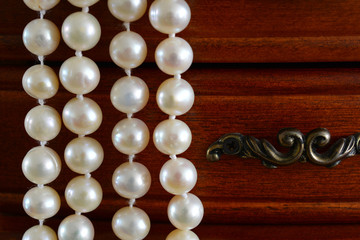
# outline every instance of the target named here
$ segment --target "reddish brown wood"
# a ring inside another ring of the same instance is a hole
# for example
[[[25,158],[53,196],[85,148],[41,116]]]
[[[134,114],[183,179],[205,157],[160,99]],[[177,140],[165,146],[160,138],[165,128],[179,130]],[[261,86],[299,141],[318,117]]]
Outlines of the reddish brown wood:
[[[345,63],[314,64],[305,62],[328,62],[359,61],[360,27],[358,20],[360,13],[360,2],[354,0],[298,1],[229,1],[189,0],[193,15],[191,24],[181,35],[193,46],[196,64],[182,76],[191,83],[196,93],[196,101],[192,111],[178,118],[189,124],[193,134],[193,145],[182,156],[191,159],[198,169],[198,183],[193,191],[202,199],[205,209],[204,224],[194,230],[203,239],[358,239],[359,231],[358,221],[360,214],[360,157],[347,159],[334,169],[299,163],[274,170],[264,168],[258,160],[225,156],[217,163],[207,162],[205,155],[207,147],[224,133],[239,132],[259,138],[265,138],[276,145],[276,134],[282,127],[296,127],[305,133],[317,127],[329,128],[334,140],[360,131],[358,120],[360,115],[360,71],[356,63],[350,64]],[[36,101],[25,94],[21,86],[21,78],[26,69],[36,63],[36,58],[28,53],[22,43],[21,33],[25,24],[37,16],[20,1],[15,1],[2,6],[0,13],[6,24],[0,26],[0,129],[2,140],[0,166],[0,239],[19,239],[24,231],[37,222],[25,215],[21,206],[22,198],[26,191],[33,186],[21,173],[21,160],[28,150],[37,145],[24,131],[23,120],[27,112],[36,105]],[[111,62],[108,53],[108,45],[112,37],[123,27],[106,9],[106,1],[101,1],[90,9],[101,21],[103,37],[98,46],[84,54],[99,62],[102,78],[99,87],[88,96],[97,101],[103,110],[104,121],[100,129],[92,135],[101,142],[105,150],[104,164],[93,175],[103,186],[104,200],[99,208],[87,215],[94,221],[98,239],[115,239],[109,224],[113,213],[127,203],[115,193],[111,185],[112,171],[127,158],[112,146],[110,137],[113,126],[125,116],[114,109],[109,100],[109,93],[114,81],[125,74]],[[158,177],[161,166],[168,158],[157,151],[151,142],[148,148],[135,159],[148,167],[153,177],[153,184],[148,194],[137,202],[138,206],[147,211],[154,223],[148,239],[164,239],[172,228],[166,217],[166,207],[171,196],[161,188]],[[132,25],[132,29],[143,35],[148,44],[149,54],[145,64],[132,73],[148,82],[150,90],[150,101],[147,107],[135,116],[146,121],[152,133],[156,125],[167,117],[156,107],[155,96],[158,87],[168,76],[160,72],[153,62],[153,54],[156,46],[165,36],[152,29],[146,17]],[[69,180],[76,175],[64,164],[60,177],[50,184],[62,195],[62,208],[56,217],[47,221],[55,230],[61,219],[72,213],[63,198],[63,192]],[[66,1],[61,1],[60,5],[45,15],[59,26],[68,14],[77,10]],[[57,71],[64,60],[74,53],[62,42],[60,48],[45,60]],[[59,136],[48,144],[61,155],[67,143],[76,136],[63,127]],[[60,111],[72,96],[61,87],[59,93],[46,103]],[[273,62],[295,62],[300,64],[266,64]]]
[[[355,224],[353,225],[202,225],[195,229],[196,234],[203,240],[227,240],[231,239],[254,240],[262,239],[273,240],[305,240],[303,239],[312,240],[324,239],[333,240],[341,240],[358,239],[360,224]],[[27,223],[25,217],[18,217],[0,216],[0,238],[10,240],[20,239],[22,235],[22,230],[32,226],[31,224]],[[174,229],[169,224],[153,223],[149,236],[145,239],[154,240],[165,239],[166,235]],[[100,221],[95,221],[94,224],[97,231],[95,236],[95,240],[101,240],[105,239],[110,240],[115,240],[117,239],[112,232],[108,222]],[[55,229],[57,228],[59,221],[58,219],[53,219],[46,223]],[[9,225],[9,221],[18,223],[15,225]]]
[[[283,69],[285,68],[239,69],[235,66],[210,70],[203,66],[194,69],[184,77],[192,83],[197,93],[196,104],[190,113],[180,118],[186,121],[192,129],[195,137],[191,148],[184,155],[196,163],[199,174],[199,180],[194,192],[203,200],[206,210],[204,224],[297,223],[357,223],[360,207],[357,202],[360,197],[359,180],[359,164],[356,158],[346,160],[337,167],[331,170],[307,164],[299,164],[274,170],[269,170],[263,167],[257,159],[240,160],[227,156],[217,163],[208,163],[205,158],[205,152],[208,145],[223,133],[239,131],[260,138],[264,137],[275,143],[276,132],[282,127],[295,126],[305,132],[320,126],[329,128],[335,138],[354,133],[357,129],[359,95],[357,86],[359,82],[359,69],[339,68],[305,69],[301,68]],[[37,144],[26,135],[22,127],[15,131],[14,126],[22,126],[24,115],[37,103],[21,90],[20,81],[22,74],[26,67],[4,66],[3,70],[8,76],[1,81],[4,88],[0,93],[2,115],[2,132],[4,139],[16,139],[16,141],[4,141],[2,145],[3,157],[3,171],[0,176],[0,191],[4,193],[0,197],[1,211],[10,214],[24,215],[21,205],[22,196],[31,185],[21,174],[20,163],[27,150]],[[116,112],[109,101],[108,92],[116,78],[123,75],[122,71],[108,67],[103,70],[102,81],[99,87],[94,93],[89,95],[101,105],[105,116],[103,126],[93,136],[103,144],[106,154],[105,163],[94,175],[102,184],[104,191],[104,201],[100,208],[90,214],[91,218],[110,221],[112,214],[127,203],[115,194],[111,185],[111,175],[116,166],[127,159],[114,149],[110,141],[110,133],[116,122],[124,116]],[[154,221],[166,222],[166,205],[171,196],[161,188],[158,179],[159,169],[167,157],[157,152],[151,142],[149,148],[138,156],[138,161],[143,162],[148,166],[153,176],[153,185],[148,195],[138,201],[139,206],[147,210]],[[151,67],[138,70],[137,74],[148,81],[151,93],[150,104],[137,117],[146,120],[152,132],[158,122],[166,117],[156,108],[154,96],[157,87],[166,76]],[[61,154],[65,146],[74,136],[64,128],[58,137],[48,145],[54,148]],[[62,194],[68,181],[75,175],[64,165],[61,176],[51,185]],[[58,95],[47,102],[60,111],[71,96],[62,87]],[[64,217],[71,213],[64,200],[58,217]],[[33,220],[26,218],[29,225]],[[20,144],[21,148],[13,147]]]
[[[196,1],[188,1],[192,11],[192,21],[188,28],[183,32],[179,34],[191,43],[194,49],[196,62],[305,62],[358,61],[360,54],[359,43],[360,27],[358,23],[360,14],[360,3],[355,0],[345,1],[337,0],[315,1],[308,0],[304,1],[236,1],[228,0],[218,1],[198,0]],[[6,23],[0,26],[0,60],[23,60],[31,58],[23,46],[21,36],[24,27],[28,22],[36,17],[36,13],[30,10],[20,1],[15,1],[10,4],[4,5],[0,13]],[[122,29],[121,24],[107,10],[106,1],[102,1],[91,8],[91,12],[98,17],[102,26],[103,37],[101,43],[86,54],[98,61],[110,61],[108,53],[108,45],[113,36]],[[148,61],[153,61],[153,54],[157,44],[164,38],[163,34],[158,33],[150,27],[149,19],[145,16],[141,20],[134,23],[131,28],[140,33],[148,43],[149,51]],[[46,17],[53,20],[59,27],[67,15],[77,10],[64,0],[55,8],[48,13]],[[62,43],[59,49],[48,58],[51,60],[62,61],[73,53]]]
[[[184,35],[183,37],[190,43],[194,51],[194,62],[203,63],[219,63],[224,62],[229,63],[236,62],[240,63],[293,62],[330,62],[334,61],[341,62],[350,62],[359,61],[360,51],[360,37],[356,36],[314,37],[270,37],[248,38],[212,38],[202,37],[196,38]],[[18,61],[34,57],[29,53],[24,54],[25,50],[21,39],[19,35],[6,35],[0,37],[0,50],[2,54],[0,57],[0,61],[13,60]],[[108,47],[112,38],[112,34],[110,38],[103,37],[103,42],[92,50],[87,53],[88,56],[97,61],[111,61],[108,52]],[[51,61],[62,61],[74,54],[62,43],[53,55],[48,56],[47,59]],[[162,38],[146,38],[147,44],[149,50],[148,55],[145,61],[150,62],[154,61],[154,51]]]
[[[183,74],[183,78],[191,84],[197,96],[210,96],[217,97],[218,101],[222,96],[260,96],[313,95],[356,95],[360,94],[360,70],[355,63],[351,64],[342,64],[334,63],[330,65],[318,64],[294,65],[296,64],[284,65],[264,64],[260,65],[252,64],[196,64],[191,67],[189,71]],[[0,79],[1,90],[7,90],[11,91],[15,90],[22,91],[21,78],[26,69],[37,63],[34,61],[30,61],[20,65],[0,65],[0,72],[5,73],[4,77]],[[109,94],[112,86],[116,80],[125,75],[123,71],[112,63],[108,63],[104,64],[100,63],[101,79],[100,84],[92,94]],[[155,95],[157,89],[162,82],[170,77],[158,70],[154,64],[145,64],[140,67],[133,70],[134,74],[144,79],[149,87],[151,94]],[[49,63],[57,73],[61,63]],[[66,90],[61,87],[59,91],[66,94]]]
[[[266,138],[275,144],[277,131],[283,127],[297,127],[306,132],[317,127],[328,127],[335,139],[358,131],[357,125],[359,96],[356,88],[360,74],[357,69],[265,69],[239,69],[231,68],[209,70],[201,68],[192,70],[193,74],[187,75],[198,92],[195,105],[191,112],[179,118],[186,121],[192,129],[194,136],[193,145],[183,156],[193,160],[199,170],[199,181],[194,191],[202,198],[207,210],[204,222],[215,223],[219,221],[219,213],[223,223],[312,223],[333,223],[356,222],[359,211],[356,201],[360,198],[358,157],[346,160],[337,167],[331,170],[307,164],[299,164],[274,170],[265,169],[259,161],[254,159],[242,160],[227,156],[217,163],[208,163],[205,158],[206,147],[222,134],[230,132],[240,132],[260,138]],[[31,185],[22,175],[19,168],[23,155],[36,143],[27,136],[24,130],[14,131],[12,126],[22,126],[25,113],[37,104],[14,84],[21,76],[24,67],[12,67],[7,70],[9,78],[5,82],[6,89],[0,92],[2,111],[10,113],[3,115],[3,131],[4,139],[19,139],[23,146],[19,149],[13,147],[14,143],[10,141],[3,143],[4,151],[3,159],[15,159],[4,163],[6,171],[0,175],[0,182],[6,182],[10,179],[17,179],[1,186],[0,191],[12,194],[1,197],[6,212],[10,213],[23,214],[21,208],[13,209],[21,204],[21,197]],[[114,192],[111,185],[111,177],[113,170],[127,158],[115,150],[110,141],[110,135],[113,127],[124,115],[117,112],[111,105],[108,94],[116,75],[124,75],[121,71],[105,68],[102,82],[94,94],[88,95],[100,104],[104,113],[104,124],[93,136],[103,144],[106,154],[105,161],[100,170],[93,174],[102,183],[104,190],[104,204],[94,213],[95,217],[107,219],[120,206],[126,204]],[[138,161],[145,163],[149,168],[153,176],[153,185],[149,193],[143,200],[139,200],[139,205],[147,209],[155,220],[166,221],[166,205],[170,197],[161,187],[158,180],[158,173],[163,163],[168,158],[158,152],[150,142],[149,148],[138,156]],[[154,93],[164,76],[155,69],[146,69],[137,71],[149,84],[151,93],[150,104],[137,116],[146,121],[152,131],[158,122],[165,117],[155,105]],[[61,154],[65,145],[75,136],[64,128],[57,138],[49,144]],[[48,104],[57,108],[59,112],[72,95],[61,89],[54,99],[49,100]],[[74,175],[65,165],[62,174],[52,185],[62,193],[67,183]],[[65,217],[70,211],[64,202],[64,207],[60,214]],[[204,78],[208,84],[203,85]],[[12,200],[16,198],[17,206]],[[324,92],[320,91],[324,85]]]
[[[222,199],[219,197],[206,197],[202,196],[202,201],[206,210],[205,218],[203,222],[204,225],[213,224],[313,224],[357,224],[360,213],[360,203],[356,201],[336,200],[332,199],[328,200],[309,200],[299,199],[298,201],[284,200],[274,198],[260,199],[244,199],[234,196],[232,198],[226,197]],[[167,223],[166,211],[167,205],[171,197],[163,195],[155,196],[151,194],[138,201],[137,205],[148,213],[151,219],[155,223],[160,222]],[[105,193],[101,206],[92,213],[86,214],[92,219],[106,221],[110,223],[113,215],[120,207],[126,205],[126,200],[119,198],[114,194],[110,193]],[[23,194],[0,194],[1,199],[0,204],[2,213],[6,214],[19,216],[24,215],[22,209],[18,207],[22,202]],[[62,208],[56,217],[62,219],[73,213],[62,196]],[[27,223],[35,220],[26,219]],[[221,215],[221,220],[218,219]]]

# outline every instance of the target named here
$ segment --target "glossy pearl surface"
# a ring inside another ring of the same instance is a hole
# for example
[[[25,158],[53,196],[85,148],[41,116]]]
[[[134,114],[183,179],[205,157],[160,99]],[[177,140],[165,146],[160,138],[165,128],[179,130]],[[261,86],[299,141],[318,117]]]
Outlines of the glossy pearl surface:
[[[77,173],[82,174],[90,173],[94,171],[102,164],[104,157],[104,152],[102,147],[100,143],[94,139],[89,137],[80,137],[76,138],[69,142],[65,149],[64,157],[67,165],[71,170]]]
[[[165,73],[171,75],[181,74],[187,70],[191,66],[193,59],[193,52],[191,47],[184,39],[177,37],[172,37],[164,40],[160,43],[156,49],[155,54],[155,60],[159,68]]]
[[[67,217],[60,223],[58,230],[58,236],[59,240],[93,240],[94,238],[94,229],[93,225],[90,220],[86,217],[82,215],[78,215],[74,214]]]
[[[102,120],[102,112],[99,106],[96,102],[89,98],[84,97],[83,99],[74,98],[69,101],[65,106],[63,110],[62,116],[64,124],[69,130],[76,134],[85,135],[90,134],[94,132],[98,129],[101,124]]]
[[[100,0],[68,0],[71,4],[77,7],[81,7],[81,8],[90,6],[94,4]]]
[[[125,198],[132,199],[140,198],[145,195],[148,191],[150,187],[151,183],[151,178],[150,173],[147,168],[143,165],[139,163],[135,162],[127,162],[120,165],[114,172],[112,179],[112,183],[114,188],[119,195]]]
[[[44,225],[40,226],[39,224],[28,229],[24,234],[22,238],[22,240],[57,240],[57,237],[55,232],[49,227]]]
[[[36,19],[28,23],[25,28],[23,32],[23,41],[26,48],[32,53],[36,55],[43,56],[48,55],[55,51],[59,44],[60,40],[60,33],[58,29],[55,24],[50,21],[46,19]]]
[[[23,199],[23,207],[26,213],[31,217],[35,219],[42,220],[49,218],[53,216],[57,213],[60,208],[60,198],[58,194],[55,190],[47,186],[42,187],[35,187],[29,190],[25,195]]]
[[[47,99],[53,97],[57,92],[59,87],[59,83],[57,75],[53,70],[53,69],[45,65],[39,65],[35,65],[29,68],[24,74],[22,80],[22,85],[27,94],[34,98],[39,99]]]
[[[26,5],[31,9],[35,11],[48,10],[52,8],[57,5],[60,1],[61,0],[23,0]]]
[[[190,129],[183,121],[175,119],[169,119],[165,120],[158,124],[154,131],[153,138],[154,143],[157,149],[161,152],[168,155],[177,154],[181,154],[187,150],[191,143],[192,137]]]
[[[189,230],[181,230],[177,229],[173,231],[167,236],[166,240],[199,240],[198,236],[193,232]]]
[[[184,158],[178,158],[172,159],[167,161],[162,167],[160,173],[160,180],[161,184],[165,190],[172,194],[176,195],[180,195],[188,192],[195,186],[197,179],[197,172],[195,166],[188,160]]]
[[[59,77],[61,82],[65,89],[72,93],[77,94],[85,94],[89,93],[94,90],[97,86],[100,80],[100,72],[98,67],[94,61],[89,58],[85,57],[76,57],[76,56],[68,59],[63,63],[60,69],[59,73]]]
[[[204,209],[202,203],[198,197],[193,194],[189,193],[186,197],[180,195],[178,196],[174,196],[169,203],[168,208],[168,216],[171,223],[177,228],[183,230],[189,230],[194,228],[199,225],[203,217]]]
[[[129,155],[136,154],[140,152],[145,149],[149,141],[150,135],[148,128],[144,122],[139,119],[133,118],[127,118],[118,122],[115,126],[112,132],[112,140],[113,144],[117,149],[119,151],[125,154]]]
[[[176,116],[181,115],[189,111],[193,105],[194,101],[194,92],[190,84],[186,81],[182,79],[170,78],[163,82],[158,89],[156,97],[156,100],[159,107],[163,112],[169,115],[174,115]]]
[[[31,109],[27,114],[24,121],[25,129],[29,136],[39,141],[48,141],[56,137],[60,131],[61,127],[61,118],[58,112],[53,108],[49,106],[43,105],[44,106],[39,105]]]
[[[110,55],[115,64],[125,69],[135,68],[142,64],[146,57],[147,53],[147,47],[145,42],[143,38],[138,34],[134,32],[128,31],[123,31],[116,35],[111,41],[109,49]]]
[[[25,156],[22,163],[22,170],[26,178],[30,181],[36,184],[47,184],[51,182],[56,179],[60,172],[61,168],[61,161],[59,155],[55,151],[48,147],[43,146],[39,146],[31,149]]]
[[[88,13],[82,12],[77,12],[68,16],[65,20],[62,26],[61,32],[64,40],[67,45],[71,48],[78,51],[85,51],[90,49],[94,47],[98,42],[100,38],[101,34],[101,28],[99,23],[97,19],[92,15]]]
[[[118,110],[125,113],[135,113],[139,111],[144,108],[148,101],[149,97],[149,90],[145,82],[141,79],[137,77],[133,76],[125,76],[116,81],[111,90],[111,94],[110,95],[113,106]]]
[[[113,16],[122,21],[127,22],[132,22],[137,20],[141,18],[144,14],[146,10],[147,6],[147,0],[108,0],[108,7]]]
[[[87,178],[84,176],[79,176],[72,179],[68,184],[65,190],[65,197],[68,204],[71,208],[78,212],[82,212],[83,213],[92,211],[97,208],[100,204],[102,200],[103,192],[102,194],[102,189],[99,183],[93,178]]]
[[[167,34],[176,33],[180,32],[186,28],[190,21],[191,16],[191,12],[190,8],[187,3],[183,0],[155,0],[149,10],[149,16],[150,22],[155,29],[163,33]]]
[[[114,216],[112,220],[112,227],[114,232],[118,238],[125,240],[136,240],[145,238],[149,232],[150,228],[150,220],[147,214],[142,210],[136,207],[124,207],[117,211]]]

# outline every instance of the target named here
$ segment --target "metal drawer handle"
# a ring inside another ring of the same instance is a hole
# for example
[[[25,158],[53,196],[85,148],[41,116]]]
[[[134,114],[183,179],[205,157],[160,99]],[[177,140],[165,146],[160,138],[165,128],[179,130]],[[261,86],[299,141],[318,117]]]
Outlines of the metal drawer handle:
[[[333,167],[337,165],[344,159],[360,153],[360,132],[338,140],[325,152],[321,153],[316,152],[318,148],[325,147],[329,142],[331,137],[329,131],[324,128],[318,128],[311,131],[305,137],[298,129],[292,128],[286,128],[279,131],[277,136],[280,145],[289,148],[289,152],[285,153],[277,151],[273,145],[264,139],[260,139],[250,136],[245,136],[239,133],[233,133],[222,135],[217,141],[210,145],[207,151],[207,159],[210,161],[219,161],[222,154],[237,155],[242,158],[256,158],[261,160],[263,165],[269,168],[277,168],[278,165],[289,165],[298,161],[303,162],[309,162],[320,166]]]

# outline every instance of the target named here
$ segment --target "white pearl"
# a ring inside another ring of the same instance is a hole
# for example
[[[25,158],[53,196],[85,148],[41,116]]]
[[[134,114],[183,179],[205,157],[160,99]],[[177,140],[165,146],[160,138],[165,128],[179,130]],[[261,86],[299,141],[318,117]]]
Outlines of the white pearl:
[[[82,215],[78,215],[74,214],[67,217],[60,223],[58,230],[58,236],[59,240],[93,240],[94,238],[94,229],[93,225],[90,220],[86,217]]]
[[[158,89],[156,97],[156,100],[159,107],[163,112],[169,115],[174,115],[178,116],[183,114],[190,110],[194,102],[194,92],[191,86],[186,80],[180,79],[170,78],[163,82]]]
[[[136,207],[124,207],[117,211],[114,216],[112,220],[112,227],[114,232],[118,238],[125,240],[136,240],[145,238],[149,232],[150,228],[150,220],[147,214],[143,210]]]
[[[48,147],[43,146],[39,146],[31,149],[26,155],[23,160],[22,165],[22,170],[26,178],[30,181],[36,184],[47,184],[51,182],[57,178],[60,172],[61,168],[61,161],[59,155],[55,151]]]
[[[72,179],[68,184],[65,190],[65,197],[68,204],[71,208],[78,212],[82,212],[83,213],[92,211],[97,208],[100,204],[102,200],[103,192],[102,194],[102,189],[99,183],[93,178],[88,178],[84,176],[79,176]]]
[[[68,129],[74,133],[81,135],[85,135],[90,134],[94,132],[98,129],[101,124],[102,120],[102,112],[99,106],[96,102],[89,98],[84,97],[83,99],[74,98],[69,101],[65,106],[63,110],[62,116],[64,124]]]
[[[48,10],[52,8],[57,5],[60,1],[61,0],[24,0],[24,3],[31,9],[35,11]]]
[[[82,174],[90,173],[94,171],[102,164],[104,156],[104,152],[102,147],[100,143],[94,139],[89,137],[80,137],[74,139],[66,146],[64,155],[65,161],[68,167],[73,171],[77,173]]]
[[[71,4],[77,7],[81,7],[82,8],[84,7],[88,7],[94,4],[100,0],[68,0]]]
[[[57,213],[60,208],[60,198],[57,192],[53,188],[46,186],[41,187],[35,187],[29,190],[25,195],[23,199],[23,207],[26,213],[31,217],[35,219],[42,220],[49,218],[53,216]]]
[[[177,229],[173,231],[167,236],[166,240],[199,240],[198,236],[193,232],[189,230],[183,230]]]
[[[71,48],[78,51],[85,51],[90,49],[94,47],[98,42],[100,38],[101,34],[101,28],[99,23],[97,19],[92,15],[88,13],[82,12],[77,12],[68,16],[65,20],[62,26],[61,32],[64,40],[67,45]]]
[[[190,8],[187,3],[183,0],[155,0],[152,4],[149,10],[149,16],[150,22],[154,28],[163,33],[168,34],[176,33],[180,32],[186,28],[190,21],[191,16],[191,12]]]
[[[151,183],[151,178],[150,173],[147,168],[143,165],[139,163],[135,162],[127,162],[122,164],[114,171],[112,179],[112,183],[114,188],[119,195],[125,198],[132,199],[140,198],[145,195],[148,191],[150,187]]]
[[[60,40],[60,33],[58,29],[55,24],[50,21],[46,19],[36,19],[28,23],[25,28],[23,32],[23,41],[26,48],[33,54],[41,56],[48,55],[55,51],[59,44]]]
[[[183,121],[175,119],[169,119],[165,120],[158,124],[154,131],[153,138],[154,143],[157,149],[161,152],[168,155],[179,154],[183,153],[187,150],[191,143],[192,137],[190,129]]]
[[[147,0],[108,0],[108,7],[113,16],[120,20],[124,22],[132,22],[137,20],[141,18],[144,14],[146,10],[147,6]]]
[[[167,74],[172,75],[181,74],[187,70],[191,66],[193,59],[193,52],[191,47],[184,39],[177,37],[172,37],[164,40],[160,43],[156,49],[155,54],[155,60],[158,66],[161,70]]]
[[[85,94],[89,93],[94,90],[97,86],[100,80],[100,72],[98,67],[94,61],[89,58],[85,57],[76,57],[76,56],[68,59],[63,63],[60,69],[59,74],[60,80],[65,89],[72,93],[77,94]]]
[[[130,155],[138,153],[145,149],[149,141],[150,135],[148,128],[144,122],[139,119],[133,118],[127,118],[118,122],[115,126],[112,132],[112,141],[114,146],[122,153]]]
[[[199,225],[203,217],[204,209],[202,203],[198,197],[193,194],[189,193],[186,197],[179,195],[173,197],[169,203],[168,208],[168,216],[171,223],[177,228],[183,230],[189,230],[194,228]]]
[[[147,53],[147,47],[145,42],[143,38],[138,34],[134,32],[130,31],[123,31],[116,35],[112,40],[110,44],[109,50],[111,58],[117,65],[125,69],[135,68],[142,64],[146,57]]]
[[[26,115],[24,125],[25,125],[25,129],[29,136],[39,141],[47,141],[51,140],[57,136],[60,131],[61,127],[61,118],[58,112],[53,108],[49,106],[43,105],[44,106],[39,105],[31,109]]]
[[[57,240],[57,237],[55,232],[50,227],[43,225],[37,225],[28,229],[24,234],[22,238],[22,240]]]
[[[57,75],[53,70],[53,69],[45,65],[39,65],[35,65],[29,68],[24,74],[22,80],[22,85],[27,94],[34,98],[39,99],[47,99],[53,97],[57,92],[59,87],[59,83]]]
[[[116,81],[111,90],[111,101],[114,107],[120,111],[126,113],[135,113],[139,111],[144,108],[148,101],[149,97],[149,90],[145,82],[141,79],[137,77],[133,76],[125,76]]]
[[[160,173],[160,180],[161,184],[165,190],[172,194],[176,195],[180,195],[188,192],[195,186],[197,179],[197,172],[195,166],[188,160],[184,158],[178,158],[172,159],[167,161],[162,167]]]

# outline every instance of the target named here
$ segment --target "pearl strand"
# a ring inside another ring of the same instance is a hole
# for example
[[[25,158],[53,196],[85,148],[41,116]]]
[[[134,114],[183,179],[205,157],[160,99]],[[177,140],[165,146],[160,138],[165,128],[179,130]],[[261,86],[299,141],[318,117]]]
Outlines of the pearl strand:
[[[158,46],[155,52],[155,59],[158,66],[164,73],[175,76],[172,78],[168,79],[161,84],[157,92],[156,98],[159,108],[165,113],[169,115],[169,119],[163,121],[155,127],[153,138],[156,148],[161,152],[170,156],[171,159],[164,164],[160,172],[160,182],[164,189],[170,193],[175,195],[168,204],[168,216],[170,221],[177,229],[172,232],[167,236],[167,240],[183,239],[194,240],[199,239],[196,234],[189,230],[194,228],[202,221],[204,210],[202,203],[198,197],[188,192],[195,186],[197,179],[197,171],[193,164],[188,160],[184,158],[179,158],[175,155],[185,152],[191,144],[192,136],[189,127],[183,122],[175,117],[184,114],[191,109],[194,102],[194,92],[191,86],[188,82],[181,78],[181,74],[191,66],[193,58],[193,54],[191,46],[183,39],[175,36],[175,34],[180,32],[187,27],[190,20],[191,14],[188,4],[183,0],[155,0],[150,7],[149,14],[150,21],[153,27],[162,33],[169,34],[169,38],[162,41]]]
[[[73,5],[77,7],[81,7],[82,11],[73,13],[64,20],[61,31],[63,39],[68,46],[76,51],[75,56],[68,59],[62,64],[59,73],[60,80],[65,89],[77,96],[69,101],[65,106],[62,113],[63,122],[67,129],[79,136],[69,142],[65,149],[64,154],[65,161],[68,167],[76,173],[85,175],[73,178],[67,185],[65,192],[65,197],[66,201],[71,208],[75,210],[75,214],[66,217],[60,224],[58,231],[59,240],[70,240],[74,239],[89,240],[93,239],[95,234],[93,225],[89,219],[81,214],[95,210],[101,203],[103,194],[102,189],[98,181],[91,177],[91,172],[95,171],[103,162],[104,154],[103,148],[97,140],[85,136],[96,131],[102,123],[102,112],[98,104],[91,99],[83,96],[96,88],[100,80],[100,72],[98,67],[94,61],[82,55],[82,51],[88,50],[92,48],[98,43],[101,33],[101,28],[99,23],[95,17],[89,13],[89,6],[94,4],[99,0],[67,0]]]
[[[52,69],[44,64],[44,56],[50,54],[55,51],[60,41],[60,34],[58,29],[55,24],[48,20],[44,19],[45,12],[54,7],[60,0],[44,1],[40,1],[36,4],[30,0],[24,0],[24,2],[30,9],[40,12],[40,18],[32,21],[26,26],[23,32],[23,41],[26,48],[33,54],[37,55],[40,63],[29,68],[24,74],[22,80],[23,87],[27,94],[36,99],[38,99],[39,105],[31,109],[27,114],[25,120],[25,129],[29,136],[40,142],[40,146],[32,148],[25,156],[22,163],[22,171],[26,178],[38,186],[30,189],[25,195],[23,201],[23,206],[26,213],[33,218],[39,220],[39,225],[32,227],[25,232],[22,238],[24,240],[40,239],[57,240],[56,233],[50,227],[43,225],[44,220],[53,216],[57,213],[60,208],[60,198],[57,192],[52,188],[44,185],[50,183],[58,177],[61,169],[61,161],[59,155],[53,150],[45,145],[59,134],[61,127],[61,118],[58,112],[54,108],[45,105],[45,100],[51,98],[57,93],[59,85],[57,75]]]
[[[144,165],[133,161],[136,153],[137,154],[144,150],[148,144],[150,136],[148,128],[144,122],[139,119],[132,118],[133,114],[143,109],[148,102],[149,92],[147,85],[142,79],[131,75],[131,69],[137,67],[142,64],[145,59],[147,52],[146,43],[140,35],[134,32],[130,31],[130,22],[136,21],[143,16],[146,10],[147,4],[147,0],[108,0],[108,7],[113,16],[124,22],[126,30],[116,35],[112,40],[109,47],[110,55],[115,64],[124,69],[127,75],[116,81],[111,91],[111,101],[115,108],[120,111],[127,114],[127,118],[120,121],[115,125],[112,134],[112,141],[116,149],[122,153],[129,155],[129,161],[120,165],[114,172],[112,182],[115,191],[122,197],[130,199],[128,207],[123,207],[114,214],[112,221],[112,230],[119,239],[136,240],[145,238],[148,234],[150,230],[150,220],[146,212],[139,208],[133,206],[136,198],[144,196],[149,190],[151,183],[151,178],[150,173]]]

